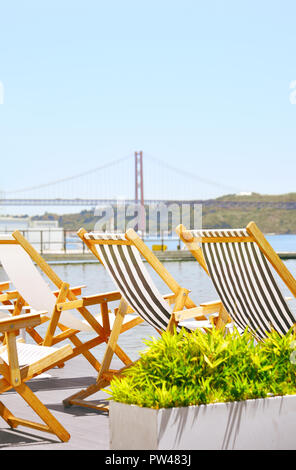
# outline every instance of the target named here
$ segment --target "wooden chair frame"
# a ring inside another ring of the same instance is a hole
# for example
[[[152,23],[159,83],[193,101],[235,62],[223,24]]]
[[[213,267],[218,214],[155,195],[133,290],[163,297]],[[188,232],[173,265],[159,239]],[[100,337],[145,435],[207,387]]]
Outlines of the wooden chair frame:
[[[246,228],[248,235],[247,237],[240,237],[237,239],[234,237],[215,237],[212,239],[208,237],[204,239],[202,238],[197,238],[193,236],[190,230],[187,230],[185,226],[181,224],[177,226],[176,231],[179,237],[193,255],[205,272],[209,275],[205,260],[200,246],[199,245],[200,243],[223,242],[229,243],[238,241],[243,242],[252,242],[256,243],[260,250],[265,256],[295,298],[296,296],[296,280],[292,275],[284,263],[264,236],[263,234],[254,221],[251,221]],[[226,315],[228,315],[225,309],[224,310]],[[230,316],[228,321],[231,321]],[[288,297],[286,300],[290,300]]]
[[[21,314],[23,312],[30,313],[30,307],[16,290],[8,290],[11,282],[8,281],[0,283],[0,301],[2,305],[6,306],[6,311],[13,316]],[[27,327],[25,330],[32,338],[39,345],[43,343],[43,339],[36,330],[32,327]],[[81,295],[82,288],[86,286],[82,285],[81,286],[73,287],[71,289],[72,293],[76,295]],[[43,316],[41,319],[41,324],[48,321],[50,317]],[[5,343],[5,336],[4,334],[0,336],[0,342]],[[53,291],[53,293],[57,298],[60,291]]]
[[[94,245],[97,244],[110,244],[133,245],[137,248],[140,253],[166,284],[173,293],[163,296],[173,306],[173,312],[167,327],[167,331],[173,333],[179,322],[187,319],[206,320],[205,315],[218,314],[218,320],[215,325],[219,328],[225,325],[221,318],[222,305],[220,301],[204,303],[197,306],[189,296],[189,290],[184,288],[178,283],[157,258],[133,229],[129,229],[125,235],[126,241],[118,240],[91,240],[85,238],[86,230],[82,228],[76,233],[99,261],[103,264]],[[97,405],[90,401],[84,400],[110,384],[110,382],[114,376],[122,376],[126,370],[132,363],[128,364],[120,370],[111,370],[110,366],[114,353],[116,350],[118,337],[122,330],[123,321],[126,314],[133,311],[126,301],[122,298],[119,306],[100,370],[95,383],[84,390],[78,392],[64,400],[64,406],[76,405],[88,407],[98,410],[108,410],[108,406]],[[58,309],[66,307],[58,305]],[[68,308],[72,305],[68,303]],[[144,320],[139,319],[141,323]],[[156,330],[161,334],[163,332]]]
[[[3,359],[0,359],[0,373],[3,377],[0,381],[0,394],[13,389],[21,396],[32,409],[42,420],[44,424],[31,421],[17,417],[0,401],[0,415],[7,423],[11,428],[15,428],[19,425],[54,434],[63,442],[69,441],[70,435],[53,415],[49,411],[46,407],[37,397],[26,384],[28,380],[50,369],[62,361],[71,353],[72,349],[70,344],[60,348],[49,355],[27,366],[20,367],[18,358],[16,336],[20,328],[29,327],[33,327],[41,323],[40,313],[36,314],[28,314],[20,315],[0,320],[0,330],[5,336],[7,345],[1,348],[3,349],[7,348],[8,360],[7,364]]]
[[[19,244],[27,253],[49,280],[56,286],[58,290],[54,292],[57,298],[55,306],[51,316],[42,315],[41,323],[48,322],[48,327],[43,339],[33,326],[25,327],[28,333],[38,345],[49,346],[53,346],[65,340],[70,340],[73,345],[72,353],[58,366],[63,366],[63,363],[79,355],[83,355],[98,373],[100,369],[101,364],[89,350],[103,343],[107,343],[111,332],[110,327],[109,316],[110,312],[109,303],[115,301],[120,300],[121,296],[120,292],[109,292],[93,295],[77,297],[81,292],[82,286],[71,288],[68,283],[62,281],[59,277],[43,258],[32,246],[18,230],[12,233],[15,240],[10,242]],[[86,321],[90,324],[97,336],[87,341],[83,342],[77,337],[80,331],[67,327],[58,321],[63,310],[76,309]],[[0,294],[0,302],[4,303],[14,301],[12,314],[17,316],[20,312],[28,304],[16,290]],[[93,315],[87,307],[94,305],[100,306],[101,311],[102,325]],[[115,352],[122,361],[126,364],[131,364],[131,360],[117,344]],[[123,326],[122,332],[126,331],[139,323],[138,319],[126,322]],[[57,332],[58,327],[61,331]]]

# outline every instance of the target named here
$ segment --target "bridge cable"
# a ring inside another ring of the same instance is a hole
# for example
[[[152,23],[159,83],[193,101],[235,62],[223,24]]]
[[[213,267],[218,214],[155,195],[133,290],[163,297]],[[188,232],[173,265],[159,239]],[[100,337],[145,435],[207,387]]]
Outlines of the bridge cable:
[[[151,155],[147,155],[146,151],[145,154],[145,158],[147,158],[151,160],[153,160],[162,166],[177,173],[195,180],[198,180],[203,183],[214,186],[219,187],[225,190],[229,190],[234,191],[239,193],[240,189],[230,186],[222,184],[212,180],[207,179],[196,174],[191,171],[187,171],[183,169],[178,168]]]
[[[129,155],[113,161],[105,164],[99,167],[93,168],[82,173],[62,178],[57,180],[42,184],[24,188],[16,190],[5,191],[5,194],[14,194],[39,189],[46,187],[55,185],[60,183],[65,182],[79,178],[110,167],[116,165],[121,162],[131,158],[131,156]]]

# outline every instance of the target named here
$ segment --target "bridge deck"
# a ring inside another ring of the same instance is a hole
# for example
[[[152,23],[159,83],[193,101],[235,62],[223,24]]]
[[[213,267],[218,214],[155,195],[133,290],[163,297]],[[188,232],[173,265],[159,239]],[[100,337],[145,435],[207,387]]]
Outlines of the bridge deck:
[[[206,207],[210,207],[230,209],[239,208],[249,209],[260,208],[282,209],[289,210],[295,210],[296,206],[296,201],[286,201],[282,200],[274,201],[247,200],[243,201],[239,200],[228,200],[206,199],[201,199],[197,200],[193,199],[144,199],[144,206],[152,206],[160,204],[164,204],[169,206],[174,204],[181,205],[202,205]],[[94,207],[127,204],[125,205],[139,204],[139,202],[133,199],[129,199],[123,200],[119,198],[117,199],[81,198],[9,198],[1,197],[0,193],[0,206],[86,206]]]

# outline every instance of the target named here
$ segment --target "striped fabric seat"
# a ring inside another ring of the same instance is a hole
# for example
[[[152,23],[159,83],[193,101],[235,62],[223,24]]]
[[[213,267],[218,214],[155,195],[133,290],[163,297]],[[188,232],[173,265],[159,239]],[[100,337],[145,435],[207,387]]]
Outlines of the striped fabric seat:
[[[84,235],[87,240],[105,240],[107,243],[97,244],[94,245],[102,262],[125,300],[142,319],[157,329],[162,330],[166,329],[172,313],[171,307],[162,297],[151,278],[146,268],[136,247],[127,242],[124,234],[112,234],[97,232],[91,232]],[[119,244],[108,244],[107,240],[118,240]]]
[[[268,261],[255,242],[243,240],[245,238],[250,239],[247,229],[238,229],[236,230],[192,230],[191,233],[196,240],[200,239],[202,250],[207,266],[210,275],[219,296],[224,306],[236,325],[244,330],[247,326],[259,340],[266,336],[266,332],[272,329],[284,335],[294,324],[295,320],[275,280]],[[222,241],[215,242],[214,237],[223,237]],[[224,237],[229,238],[228,243]]]

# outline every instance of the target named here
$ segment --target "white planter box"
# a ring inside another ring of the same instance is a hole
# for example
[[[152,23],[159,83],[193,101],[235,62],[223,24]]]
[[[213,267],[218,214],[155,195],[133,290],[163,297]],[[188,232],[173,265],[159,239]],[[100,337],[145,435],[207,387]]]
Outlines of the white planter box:
[[[237,402],[155,410],[111,401],[109,417],[110,435],[110,450],[130,449],[167,450],[222,449],[283,449],[296,449],[296,395],[280,397],[275,397]]]

